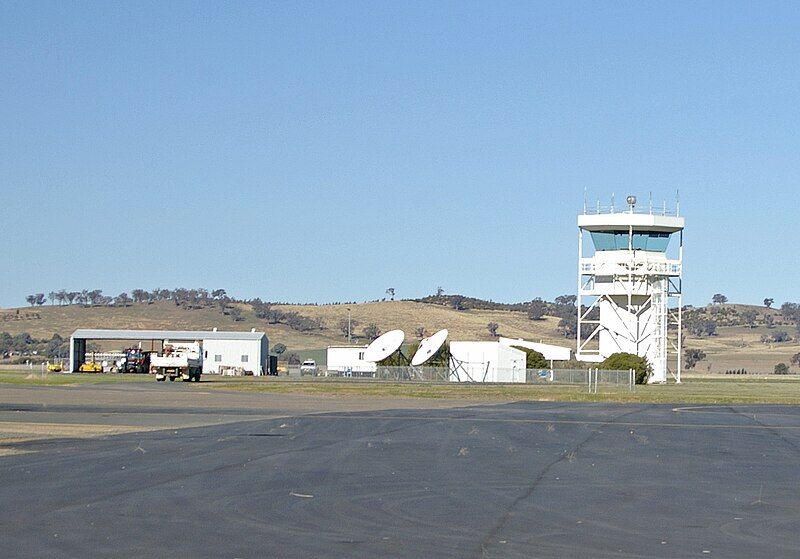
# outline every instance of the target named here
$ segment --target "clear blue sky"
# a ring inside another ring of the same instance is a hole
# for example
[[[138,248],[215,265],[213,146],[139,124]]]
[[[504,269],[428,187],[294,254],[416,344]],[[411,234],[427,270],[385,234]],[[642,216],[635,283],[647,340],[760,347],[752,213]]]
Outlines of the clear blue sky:
[[[576,291],[576,219],[586,188],[591,198],[633,193],[672,201],[677,188],[686,220],[685,289],[687,303],[703,304],[717,291],[738,302],[798,300],[800,159],[800,4],[763,2],[487,3],[406,2],[222,3],[144,2],[3,2],[0,8],[0,177],[3,195],[0,306],[23,305],[27,293],[98,288],[111,295],[138,287],[222,287],[239,297],[318,302],[380,298],[390,285],[401,298],[424,296],[442,285],[446,291],[510,302]]]

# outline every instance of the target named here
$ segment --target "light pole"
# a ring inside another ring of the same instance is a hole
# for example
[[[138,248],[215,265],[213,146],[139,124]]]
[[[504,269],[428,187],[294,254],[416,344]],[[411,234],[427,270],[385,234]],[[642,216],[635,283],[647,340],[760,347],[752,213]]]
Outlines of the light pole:
[[[351,343],[351,311],[350,307],[347,308],[348,314],[348,327],[347,331],[348,335],[348,345],[352,344]]]

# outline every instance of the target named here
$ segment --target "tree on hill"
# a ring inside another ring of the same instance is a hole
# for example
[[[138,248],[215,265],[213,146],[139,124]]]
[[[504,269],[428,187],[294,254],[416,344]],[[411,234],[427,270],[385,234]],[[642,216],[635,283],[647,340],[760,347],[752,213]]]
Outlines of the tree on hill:
[[[765,298],[763,301],[764,306],[768,308],[772,308],[771,307],[774,302],[774,299],[772,298]]]
[[[790,360],[790,364],[798,366],[800,366],[800,353],[797,353],[792,356]]]
[[[132,298],[135,303],[142,303],[148,300],[149,293],[142,289],[133,289],[131,293]]]
[[[706,353],[699,349],[686,348],[684,351],[684,367],[687,369],[693,369],[698,362],[702,361],[706,357]]]
[[[114,300],[114,304],[117,306],[128,307],[132,300],[129,296],[127,292],[123,292],[118,295]]]
[[[342,334],[344,338],[352,337],[353,329],[354,331],[355,326],[359,324],[358,320],[350,319],[340,319],[337,324],[339,330]]]
[[[497,329],[498,331],[499,325],[499,324],[495,322],[489,322],[487,325],[487,329],[489,332],[491,336],[496,337],[498,336]]]
[[[572,339],[577,339],[577,317],[573,315],[562,317],[558,325],[558,330],[563,334],[565,338]]]
[[[444,290],[442,286],[438,286],[436,290],[436,296],[439,297],[443,296],[444,294]]]
[[[769,314],[766,314],[764,318],[765,326],[768,328],[773,328],[774,326],[774,319],[773,315]]]
[[[32,306],[34,306],[36,302],[36,296],[34,295],[29,295],[24,299]]]
[[[416,338],[421,339],[423,339],[426,335],[426,331],[424,326],[420,326],[415,329],[414,333]]]
[[[274,353],[279,356],[283,354],[287,349],[287,347],[282,343],[278,343],[273,346],[273,353]]]
[[[364,336],[369,340],[375,340],[380,336],[381,332],[377,325],[372,323],[363,328],[363,332]]]
[[[752,310],[746,310],[741,313],[741,317],[745,324],[751,329],[755,327],[755,323],[758,315],[756,311]]]
[[[788,374],[789,370],[788,366],[784,363],[779,363],[775,365],[774,370],[774,374],[779,375],[784,375]]]
[[[393,301],[394,300],[395,292],[395,288],[391,287],[386,289],[386,294],[389,295],[391,301],[392,300]]]
[[[636,384],[645,384],[651,375],[652,371],[651,367],[645,358],[630,353],[620,352],[611,355],[598,365],[599,368],[605,370],[623,370],[634,369],[635,373],[635,380]]]
[[[538,297],[532,300],[528,308],[528,319],[536,321],[542,320],[547,310],[547,305],[542,299]]]
[[[450,299],[450,303],[452,308],[459,311],[467,309],[464,303],[465,297],[460,295],[453,295]]]
[[[724,295],[720,293],[718,293],[713,295],[712,299],[712,303],[715,304],[723,304],[727,302],[728,298]]]

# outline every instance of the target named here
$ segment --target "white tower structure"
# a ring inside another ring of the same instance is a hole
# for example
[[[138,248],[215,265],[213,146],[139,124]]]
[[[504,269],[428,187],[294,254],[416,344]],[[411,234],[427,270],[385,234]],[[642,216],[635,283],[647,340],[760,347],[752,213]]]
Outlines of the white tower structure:
[[[680,383],[682,339],[682,263],[684,218],[679,216],[679,209],[653,208],[652,202],[645,208],[636,207],[636,197],[628,196],[626,209],[615,210],[614,206],[590,208],[585,206],[583,214],[578,217],[579,242],[577,354],[579,360],[599,362],[616,352],[626,352],[645,357],[653,368],[649,383],[665,383],[669,371]],[[592,247],[584,247],[584,233],[591,237]],[[677,243],[670,241],[677,234]]]

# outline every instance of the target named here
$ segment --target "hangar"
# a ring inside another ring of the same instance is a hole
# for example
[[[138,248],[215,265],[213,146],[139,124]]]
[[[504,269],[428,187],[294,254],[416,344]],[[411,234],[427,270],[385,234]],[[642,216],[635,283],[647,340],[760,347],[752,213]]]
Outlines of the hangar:
[[[203,353],[203,374],[219,374],[221,368],[237,367],[256,375],[268,374],[269,352],[268,339],[265,333],[252,330],[247,332],[219,331],[215,329],[208,331],[84,329],[77,329],[72,335],[70,341],[70,372],[77,372],[81,364],[85,362],[87,342],[105,340],[149,343],[149,347],[143,346],[143,350],[160,351],[165,342],[200,342]]]

